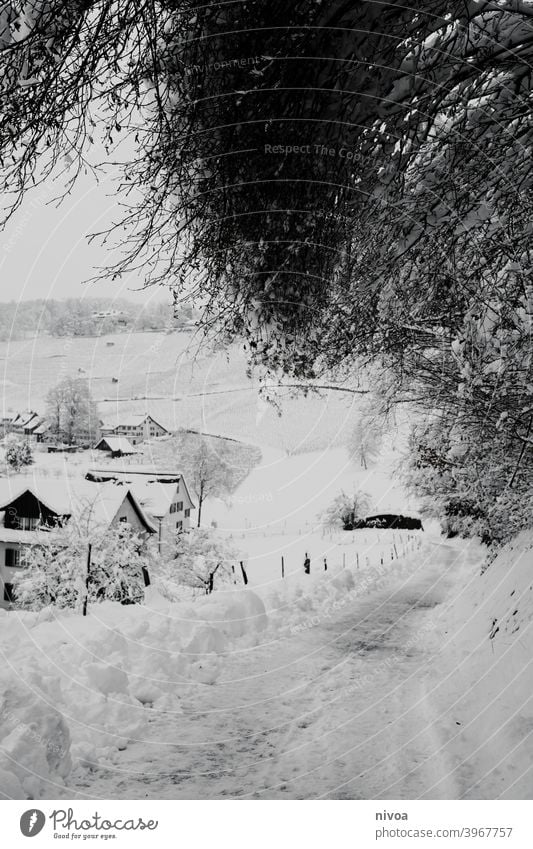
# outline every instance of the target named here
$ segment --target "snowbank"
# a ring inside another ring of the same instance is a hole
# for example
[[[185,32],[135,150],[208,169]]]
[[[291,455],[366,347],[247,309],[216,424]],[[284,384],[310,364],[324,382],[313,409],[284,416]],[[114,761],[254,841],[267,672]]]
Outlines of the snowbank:
[[[343,610],[355,601],[390,585],[392,581],[407,577],[419,568],[431,549],[431,543],[420,540],[413,541],[411,550],[398,559],[364,563],[361,557],[361,567],[340,568],[315,575],[311,581],[280,581],[271,589],[267,586],[256,590],[264,599],[271,636],[296,634],[334,617],[342,614]]]
[[[365,555],[346,569],[338,567],[315,573],[305,583],[288,576],[285,581],[271,582],[252,590],[232,588],[196,600],[176,603],[165,599],[154,587],[148,588],[144,606],[123,606],[108,601],[91,607],[86,618],[72,612],[59,612],[49,609],[37,613],[0,611],[0,641],[8,674],[0,684],[0,792],[11,798],[57,798],[73,767],[91,768],[97,764],[114,762],[131,740],[144,739],[147,719],[156,711],[172,717],[182,713],[182,703],[196,697],[199,688],[213,684],[221,677],[228,653],[289,637],[343,615],[356,600],[388,587],[392,579],[402,580],[417,571],[427,558],[431,545],[414,538],[401,559],[372,562]]]
[[[234,590],[186,604],[170,603],[150,587],[144,606],[123,606],[108,601],[94,606],[86,618],[69,611],[9,612],[0,610],[0,641],[5,672],[0,679],[0,795],[9,798],[57,798],[58,788],[66,785],[73,765],[89,767],[103,761],[116,759],[119,751],[140,735],[149,715],[147,707],[180,714],[180,701],[190,688],[215,683],[221,671],[225,652],[241,641],[249,642],[268,625],[265,608],[259,597],[249,590]]]
[[[427,696],[438,716],[438,730],[458,787],[457,796],[468,798],[492,798],[531,799],[533,794],[533,606],[533,530],[522,533],[503,549],[482,575],[483,550],[473,544],[468,548],[466,562],[456,578],[450,600],[441,608],[432,646],[437,655],[435,674],[427,685]]]

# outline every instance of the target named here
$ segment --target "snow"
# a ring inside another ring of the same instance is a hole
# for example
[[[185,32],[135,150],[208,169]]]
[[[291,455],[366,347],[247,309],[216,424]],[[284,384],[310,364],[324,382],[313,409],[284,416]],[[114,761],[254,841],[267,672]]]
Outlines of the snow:
[[[520,534],[482,573],[488,551],[476,541],[443,541],[433,532],[408,535],[393,561],[374,558],[310,574],[309,579],[260,581],[251,588],[235,587],[187,602],[171,603],[150,587],[144,605],[123,606],[107,602],[94,606],[86,618],[68,612],[0,613],[0,639],[4,655],[0,717],[0,789],[5,797],[198,798],[532,798],[533,698],[531,667],[533,652],[533,532]]]
[[[189,686],[214,685],[222,670],[221,655],[250,634],[264,630],[267,621],[263,602],[250,590],[234,589],[195,603],[170,603],[149,587],[145,605],[122,606],[108,601],[93,607],[86,618],[68,611],[0,612],[0,636],[5,670],[0,679],[0,793],[10,798],[56,798],[74,765],[92,769],[100,763],[113,762],[130,741],[142,734],[148,718],[146,706],[180,713],[180,699]]]
[[[438,717],[436,724],[443,741],[442,745],[460,785],[460,797],[465,798],[531,799],[533,791],[533,530],[520,534],[502,550],[486,571],[480,573],[480,553],[473,548],[457,578],[451,597],[439,612],[432,637],[433,646],[439,650],[439,676],[427,682],[428,696]]]

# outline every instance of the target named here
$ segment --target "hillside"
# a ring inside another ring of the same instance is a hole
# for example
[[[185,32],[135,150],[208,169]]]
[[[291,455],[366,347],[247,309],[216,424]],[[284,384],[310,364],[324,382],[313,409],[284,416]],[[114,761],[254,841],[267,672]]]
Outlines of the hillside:
[[[31,409],[44,410],[46,392],[63,377],[71,376],[87,380],[105,421],[116,421],[123,414],[149,411],[170,430],[187,427],[232,437],[256,444],[271,446],[290,453],[318,450],[343,443],[356,417],[361,396],[332,391],[293,397],[288,390],[282,390],[279,399],[280,410],[259,398],[257,384],[247,376],[245,357],[237,347],[224,351],[212,352],[202,347],[194,334],[181,332],[169,334],[130,332],[95,337],[38,338],[0,343],[0,375],[3,387],[4,410]]]

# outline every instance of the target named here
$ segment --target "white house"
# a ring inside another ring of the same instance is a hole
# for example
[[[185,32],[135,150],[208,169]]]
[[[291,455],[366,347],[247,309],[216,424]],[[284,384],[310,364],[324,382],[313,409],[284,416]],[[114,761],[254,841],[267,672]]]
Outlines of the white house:
[[[120,486],[129,487],[147,515],[157,528],[159,553],[164,554],[177,533],[190,527],[191,523],[191,512],[195,507],[183,475],[179,472],[171,472],[158,470],[153,467],[140,465],[131,465],[122,467],[92,468],[86,475],[87,480],[99,483],[113,482]]]
[[[85,533],[97,539],[110,527],[121,522],[127,522],[136,531],[146,536],[157,533],[158,527],[147,514],[129,487],[119,487],[112,483],[95,484],[83,481],[41,479],[30,476],[15,475],[0,482],[0,607],[9,607],[12,600],[12,577],[21,566],[21,551],[24,547],[38,543],[42,536],[53,527],[75,518],[82,526]]]
[[[102,428],[102,435],[107,436],[122,436],[127,438],[131,444],[135,445],[152,438],[168,435],[169,431],[159,423],[149,414],[133,414],[122,417],[116,425],[104,425]]]

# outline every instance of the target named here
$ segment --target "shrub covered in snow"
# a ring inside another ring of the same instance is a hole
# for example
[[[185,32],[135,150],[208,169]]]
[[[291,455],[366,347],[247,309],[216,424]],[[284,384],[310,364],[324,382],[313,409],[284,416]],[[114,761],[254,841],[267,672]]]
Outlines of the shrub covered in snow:
[[[18,606],[35,610],[51,605],[61,608],[80,609],[86,599],[91,603],[106,599],[128,603],[142,602],[144,591],[144,571],[149,569],[152,559],[144,541],[126,524],[109,528],[102,537],[91,537],[91,544],[78,523],[70,522],[63,527],[41,532],[38,544],[24,549],[22,556],[23,568],[16,573],[13,580],[14,595]]]
[[[448,537],[459,536],[467,537],[478,536],[488,545],[497,545],[507,541],[523,529],[531,525],[530,505],[533,497],[533,476],[527,459],[508,450],[507,442],[496,434],[484,436],[479,430],[459,420],[452,414],[431,416],[413,429],[406,469],[407,482],[421,498],[423,514],[440,518],[443,531]]]
[[[193,591],[208,594],[222,586],[233,583],[235,564],[242,558],[237,549],[226,540],[213,528],[193,528],[176,534],[175,552],[174,558],[158,566],[155,574],[157,583],[163,594],[172,599],[183,598],[183,587],[189,588]]]
[[[33,455],[31,447],[28,441],[16,437],[12,434],[6,438],[5,457],[7,467],[11,470],[17,471],[23,467],[33,464]]]

